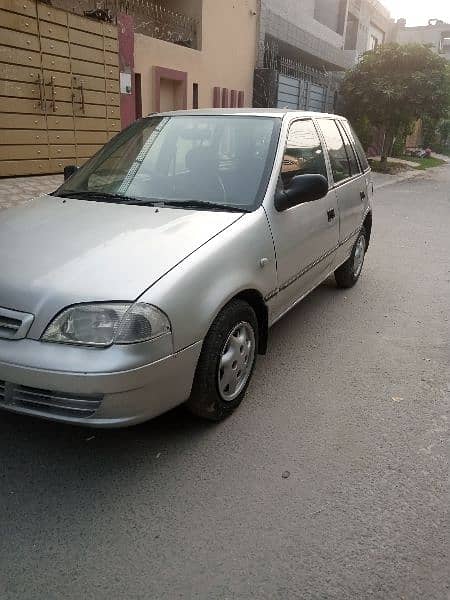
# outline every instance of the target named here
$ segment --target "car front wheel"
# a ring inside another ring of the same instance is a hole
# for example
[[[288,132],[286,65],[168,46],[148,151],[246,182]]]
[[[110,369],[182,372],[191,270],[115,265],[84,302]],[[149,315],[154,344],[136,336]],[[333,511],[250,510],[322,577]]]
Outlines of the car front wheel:
[[[212,325],[205,339],[197,367],[192,390],[191,396],[187,403],[189,410],[199,416],[214,421],[220,421],[229,416],[240,404],[245,394],[251,379],[255,365],[258,345],[258,322],[254,311],[249,304],[241,300],[237,299],[230,302],[219,314]]]

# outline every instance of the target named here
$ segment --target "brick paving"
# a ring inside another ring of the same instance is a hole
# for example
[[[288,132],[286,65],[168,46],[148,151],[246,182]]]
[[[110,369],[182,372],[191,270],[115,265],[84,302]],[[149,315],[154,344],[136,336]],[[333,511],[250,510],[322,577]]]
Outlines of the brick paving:
[[[48,175],[46,176],[36,176],[8,178],[0,179],[0,209],[10,208],[37,196],[53,191],[63,182],[63,175]]]

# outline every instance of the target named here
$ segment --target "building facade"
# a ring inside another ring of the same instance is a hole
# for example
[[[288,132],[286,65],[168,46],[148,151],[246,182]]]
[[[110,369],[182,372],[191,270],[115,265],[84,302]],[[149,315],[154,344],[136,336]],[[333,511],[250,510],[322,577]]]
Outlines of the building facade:
[[[380,45],[386,42],[390,41],[392,29],[394,24],[389,12],[378,0],[349,0],[348,6],[344,50],[352,63],[356,63],[362,55],[367,51],[376,49]]]
[[[399,19],[396,24],[394,30],[394,40],[401,44],[416,43],[428,45],[438,54],[450,61],[450,24],[437,19],[430,19],[428,25],[424,26],[408,27],[405,19]]]
[[[345,70],[352,67],[364,52],[387,40],[393,23],[388,12],[378,0],[261,0],[257,64],[254,83],[254,102],[256,106],[275,106],[327,112],[334,112],[336,108],[340,83]]]
[[[228,0],[220,4],[215,0],[91,0],[0,0],[0,177],[61,172],[67,164],[82,164],[121,129],[142,115],[157,111],[197,107],[252,106],[253,74],[256,56],[259,7],[258,0]]]
[[[356,63],[361,54],[387,40],[391,23],[389,14],[377,0],[196,0],[0,0],[0,176],[22,175],[59,172],[68,164],[82,164],[121,129],[143,115],[159,111],[188,108],[258,106],[334,112],[337,107],[339,88],[344,71]]]
[[[406,19],[399,19],[393,28],[392,39],[398,43],[403,44],[415,43],[427,45],[437,54],[450,61],[450,24],[437,19],[430,19],[427,26],[423,26],[407,27]],[[424,134],[423,123],[420,118],[414,125],[414,131],[406,139],[405,146],[410,149],[422,147],[424,143]],[[444,146],[448,140],[443,140]]]
[[[252,106],[253,72],[255,61],[259,11],[257,0],[239,0],[220,2],[216,0],[178,0],[178,7],[172,12],[173,18],[181,24],[187,14],[185,40],[189,29],[195,33],[191,37],[193,43],[185,44],[175,43],[167,36],[161,35],[162,39],[137,32],[134,38],[134,70],[138,76],[136,86],[141,85],[141,108],[137,102],[137,112],[147,113],[155,111],[187,108]],[[139,32],[139,18],[134,17]]]
[[[0,0],[0,176],[39,174],[61,172],[66,165],[76,163],[81,164],[121,129],[119,74],[119,53],[118,28],[114,23],[95,20],[31,0]]]

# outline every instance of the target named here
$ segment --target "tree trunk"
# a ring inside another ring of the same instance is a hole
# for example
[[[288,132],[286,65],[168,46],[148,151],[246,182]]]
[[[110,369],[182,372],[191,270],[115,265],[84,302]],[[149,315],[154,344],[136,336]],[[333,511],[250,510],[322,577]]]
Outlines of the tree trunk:
[[[381,155],[381,163],[386,164],[389,155],[391,155],[394,142],[394,132],[390,130],[386,130],[384,137],[382,150]]]

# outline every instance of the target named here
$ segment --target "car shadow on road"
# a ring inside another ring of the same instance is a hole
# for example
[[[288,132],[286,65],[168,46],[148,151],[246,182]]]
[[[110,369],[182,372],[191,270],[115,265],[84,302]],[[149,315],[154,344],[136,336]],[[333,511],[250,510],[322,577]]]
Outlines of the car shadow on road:
[[[268,355],[259,361],[254,382],[242,407],[227,421],[217,424],[206,422],[191,416],[184,407],[179,407],[147,423],[124,429],[91,429],[66,425],[0,411],[0,504],[2,508],[0,519],[2,538],[14,544],[19,537],[28,548],[45,533],[54,544],[59,544],[59,537],[67,535],[64,524],[69,517],[84,530],[99,519],[105,523],[102,536],[118,517],[127,519],[135,494],[140,494],[140,502],[155,507],[155,513],[150,511],[145,518],[155,530],[159,528],[157,515],[166,501],[171,506],[172,499],[181,493],[189,493],[195,503],[196,482],[205,480],[227,468],[222,458],[235,454],[234,459],[240,464],[242,448],[259,441],[248,442],[247,437],[254,435],[259,439],[258,431],[250,424],[272,422],[274,387],[286,368],[292,368],[292,350],[301,338],[315,339],[317,332],[317,318],[337,302],[335,284],[327,281],[273,328]],[[238,481],[247,468],[244,462],[233,475]],[[317,352],[326,353],[326,337],[320,342]],[[300,392],[298,399],[300,411],[306,400]],[[294,368],[304,369],[305,365],[295,362]],[[305,360],[316,360],[306,354]],[[269,393],[260,392],[268,388]]]

